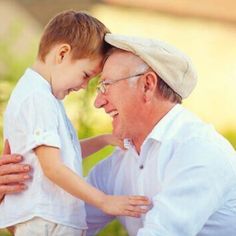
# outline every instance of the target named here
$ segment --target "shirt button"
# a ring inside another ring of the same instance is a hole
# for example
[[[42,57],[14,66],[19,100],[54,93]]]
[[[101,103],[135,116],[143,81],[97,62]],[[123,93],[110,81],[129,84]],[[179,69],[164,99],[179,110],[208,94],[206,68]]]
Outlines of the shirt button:
[[[40,129],[36,129],[34,133],[35,136],[40,136],[42,132],[42,130]]]
[[[141,165],[140,164],[139,169],[143,169],[144,167],[145,166]]]

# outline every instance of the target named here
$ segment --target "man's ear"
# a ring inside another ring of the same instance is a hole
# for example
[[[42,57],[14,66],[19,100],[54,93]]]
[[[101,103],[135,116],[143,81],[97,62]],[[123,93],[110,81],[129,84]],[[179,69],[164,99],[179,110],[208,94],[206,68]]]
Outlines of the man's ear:
[[[155,95],[157,91],[156,90],[158,81],[158,77],[157,76],[154,72],[150,71],[151,72],[146,73],[143,79],[144,91],[144,97],[145,101],[150,101]]]
[[[56,52],[56,61],[58,64],[62,62],[65,58],[66,57],[70,54],[71,50],[71,46],[68,44],[60,44],[58,47],[58,48]]]

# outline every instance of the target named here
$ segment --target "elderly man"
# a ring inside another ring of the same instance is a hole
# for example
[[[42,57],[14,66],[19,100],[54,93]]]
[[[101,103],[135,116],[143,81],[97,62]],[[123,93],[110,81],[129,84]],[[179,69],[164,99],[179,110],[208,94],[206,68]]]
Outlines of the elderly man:
[[[108,34],[105,40],[114,47],[105,63],[95,103],[96,108],[104,108],[105,112],[112,117],[113,133],[117,136],[125,140],[126,150],[117,149],[111,156],[93,168],[88,177],[88,181],[96,187],[109,194],[139,194],[148,196],[152,201],[153,206],[147,214],[138,219],[127,217],[117,217],[125,227],[131,236],[188,236],[192,235],[205,236],[234,236],[236,232],[236,160],[235,151],[229,143],[210,126],[204,123],[180,104],[182,99],[189,96],[196,84],[196,77],[188,58],[172,47],[162,42],[146,39]],[[88,235],[93,235],[113,218],[92,207],[87,205]],[[0,179],[5,186],[1,185],[2,193],[13,190],[7,184],[15,177],[13,169],[20,168],[18,164],[12,165],[7,164],[0,167],[0,173],[10,173],[10,175],[1,174]],[[18,174],[13,182],[19,179]],[[7,156],[3,159],[7,162]],[[14,187],[13,192],[18,189]]]

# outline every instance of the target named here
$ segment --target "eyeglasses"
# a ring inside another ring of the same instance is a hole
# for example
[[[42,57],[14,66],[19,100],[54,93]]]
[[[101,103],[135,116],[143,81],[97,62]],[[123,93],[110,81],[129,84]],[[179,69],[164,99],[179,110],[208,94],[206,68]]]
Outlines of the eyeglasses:
[[[114,84],[122,80],[126,80],[128,79],[137,77],[146,74],[144,73],[141,73],[127,77],[118,79],[117,80],[107,81],[103,80],[105,81],[100,81],[97,87],[97,91],[98,93],[105,94],[107,91],[107,86],[113,84]]]

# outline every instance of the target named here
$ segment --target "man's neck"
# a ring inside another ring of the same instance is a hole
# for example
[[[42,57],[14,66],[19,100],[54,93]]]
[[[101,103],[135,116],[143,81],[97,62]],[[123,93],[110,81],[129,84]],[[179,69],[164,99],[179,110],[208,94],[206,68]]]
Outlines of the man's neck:
[[[138,154],[140,153],[142,144],[153,129],[168,112],[176,105],[175,103],[167,102],[163,105],[165,106],[159,106],[158,108],[153,110],[149,112],[149,115],[148,112],[145,121],[144,119],[145,124],[140,124],[140,131],[136,136],[132,138],[132,141]]]

